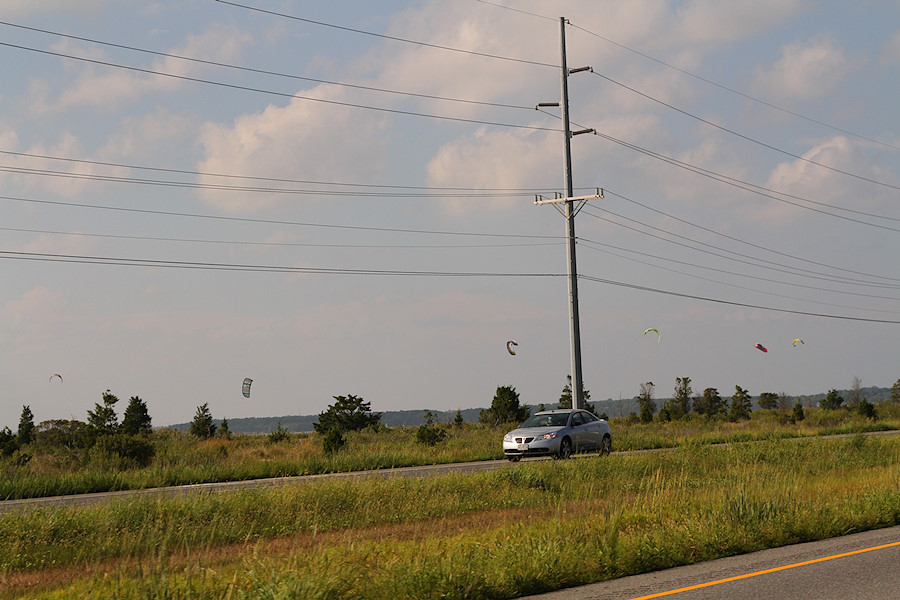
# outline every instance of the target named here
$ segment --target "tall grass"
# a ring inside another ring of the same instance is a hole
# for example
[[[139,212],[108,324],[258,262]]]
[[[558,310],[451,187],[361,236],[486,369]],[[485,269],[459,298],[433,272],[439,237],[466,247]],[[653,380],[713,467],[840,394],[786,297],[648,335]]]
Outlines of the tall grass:
[[[676,452],[588,457],[567,461],[530,461],[489,472],[422,479],[371,478],[349,481],[319,481],[282,487],[164,499],[129,499],[89,508],[53,508],[0,515],[0,573],[7,587],[0,597],[69,598],[108,597],[131,598],[507,598],[776,546],[900,523],[900,436],[873,438],[856,436],[840,439],[808,439],[733,446],[686,445]]]
[[[0,499],[13,499],[227,481],[378,469],[418,465],[498,459],[503,458],[500,441],[505,430],[513,425],[492,428],[468,423],[462,427],[448,427],[449,436],[433,447],[416,443],[415,428],[384,428],[377,432],[370,430],[348,434],[346,447],[333,456],[323,453],[320,436],[313,434],[293,434],[288,441],[274,444],[267,441],[267,436],[235,436],[232,440],[216,439],[202,441],[175,430],[158,430],[151,437],[156,454],[148,467],[109,469],[109,461],[91,462],[90,457],[54,449],[26,448],[33,458],[26,464],[20,466],[12,459],[0,460]],[[611,419],[615,450],[633,450],[676,447],[682,445],[749,441],[820,435],[826,433],[850,433],[900,428],[900,406],[879,405],[881,419],[872,422],[848,411],[807,410],[809,418],[797,424],[789,422],[786,414],[776,411],[758,411],[749,422],[731,423],[697,416],[669,423],[640,424],[619,418]]]

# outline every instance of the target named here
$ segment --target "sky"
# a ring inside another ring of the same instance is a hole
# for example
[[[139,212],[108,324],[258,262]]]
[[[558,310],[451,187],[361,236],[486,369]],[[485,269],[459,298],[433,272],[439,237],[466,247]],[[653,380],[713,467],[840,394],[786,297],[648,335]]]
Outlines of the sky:
[[[216,419],[322,413],[338,396],[359,395],[376,411],[487,407],[498,386],[514,386],[524,405],[555,404],[571,371],[566,222],[555,206],[534,201],[566,194],[563,111],[537,104],[561,102],[561,17],[568,69],[592,68],[567,75],[571,130],[572,183],[575,196],[603,194],[582,204],[575,225],[583,381],[593,400],[633,398],[644,382],[654,382],[656,399],[671,397],[677,377],[689,377],[694,391],[811,394],[861,385],[891,387],[897,379],[900,314],[900,5],[894,2],[729,1],[345,0],[187,0],[176,2],[9,0],[0,4],[0,353],[0,425],[15,429],[25,404],[36,421],[85,418],[107,389],[120,398],[119,415],[133,395],[146,402],[155,426],[187,422],[204,403]],[[254,379],[249,400],[240,393],[244,377]]]

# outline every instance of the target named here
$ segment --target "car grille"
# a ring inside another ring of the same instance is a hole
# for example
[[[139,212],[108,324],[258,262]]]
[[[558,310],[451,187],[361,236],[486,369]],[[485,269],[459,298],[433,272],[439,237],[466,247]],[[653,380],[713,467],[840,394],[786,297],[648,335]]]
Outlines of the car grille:
[[[530,443],[535,438],[531,437],[529,437],[521,438],[523,437],[519,437],[515,438],[515,443]]]

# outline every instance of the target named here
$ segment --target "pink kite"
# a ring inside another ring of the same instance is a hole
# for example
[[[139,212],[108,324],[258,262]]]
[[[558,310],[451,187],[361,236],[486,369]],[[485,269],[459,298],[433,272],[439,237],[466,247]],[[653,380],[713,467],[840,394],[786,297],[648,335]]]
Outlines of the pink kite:
[[[757,342],[754,346],[754,347],[763,352],[768,352],[767,348],[766,348]]]

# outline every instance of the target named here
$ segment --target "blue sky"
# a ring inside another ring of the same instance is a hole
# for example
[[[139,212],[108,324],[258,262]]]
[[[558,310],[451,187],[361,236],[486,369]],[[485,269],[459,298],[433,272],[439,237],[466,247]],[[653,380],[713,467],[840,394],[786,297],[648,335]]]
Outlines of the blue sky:
[[[498,385],[514,385],[525,404],[555,403],[570,371],[564,219],[550,206],[534,206],[534,195],[564,191],[562,133],[559,109],[534,110],[537,103],[560,101],[559,17],[566,17],[568,66],[594,68],[568,77],[573,127],[597,131],[571,140],[576,194],[603,187],[606,198],[585,204],[576,221],[584,380],[594,399],[634,397],[643,381],[655,382],[657,399],[671,396],[676,377],[691,377],[695,393],[714,386],[727,398],[735,387],[795,395],[849,388],[852,380],[889,388],[900,376],[896,359],[900,305],[900,136],[896,116],[900,70],[900,8],[896,3],[579,1],[274,1],[146,3],[5,1],[0,8],[3,76],[0,82],[0,368],[4,383],[0,423],[15,428],[23,404],[30,404],[36,420],[85,417],[104,391],[146,400],[156,426],[185,421],[205,402],[216,418],[319,413],[339,395],[361,395],[377,410],[487,407]],[[255,380],[249,401],[239,393],[244,376]],[[648,326],[660,329],[661,341],[642,335]],[[505,351],[509,339],[518,341],[516,357]]]

